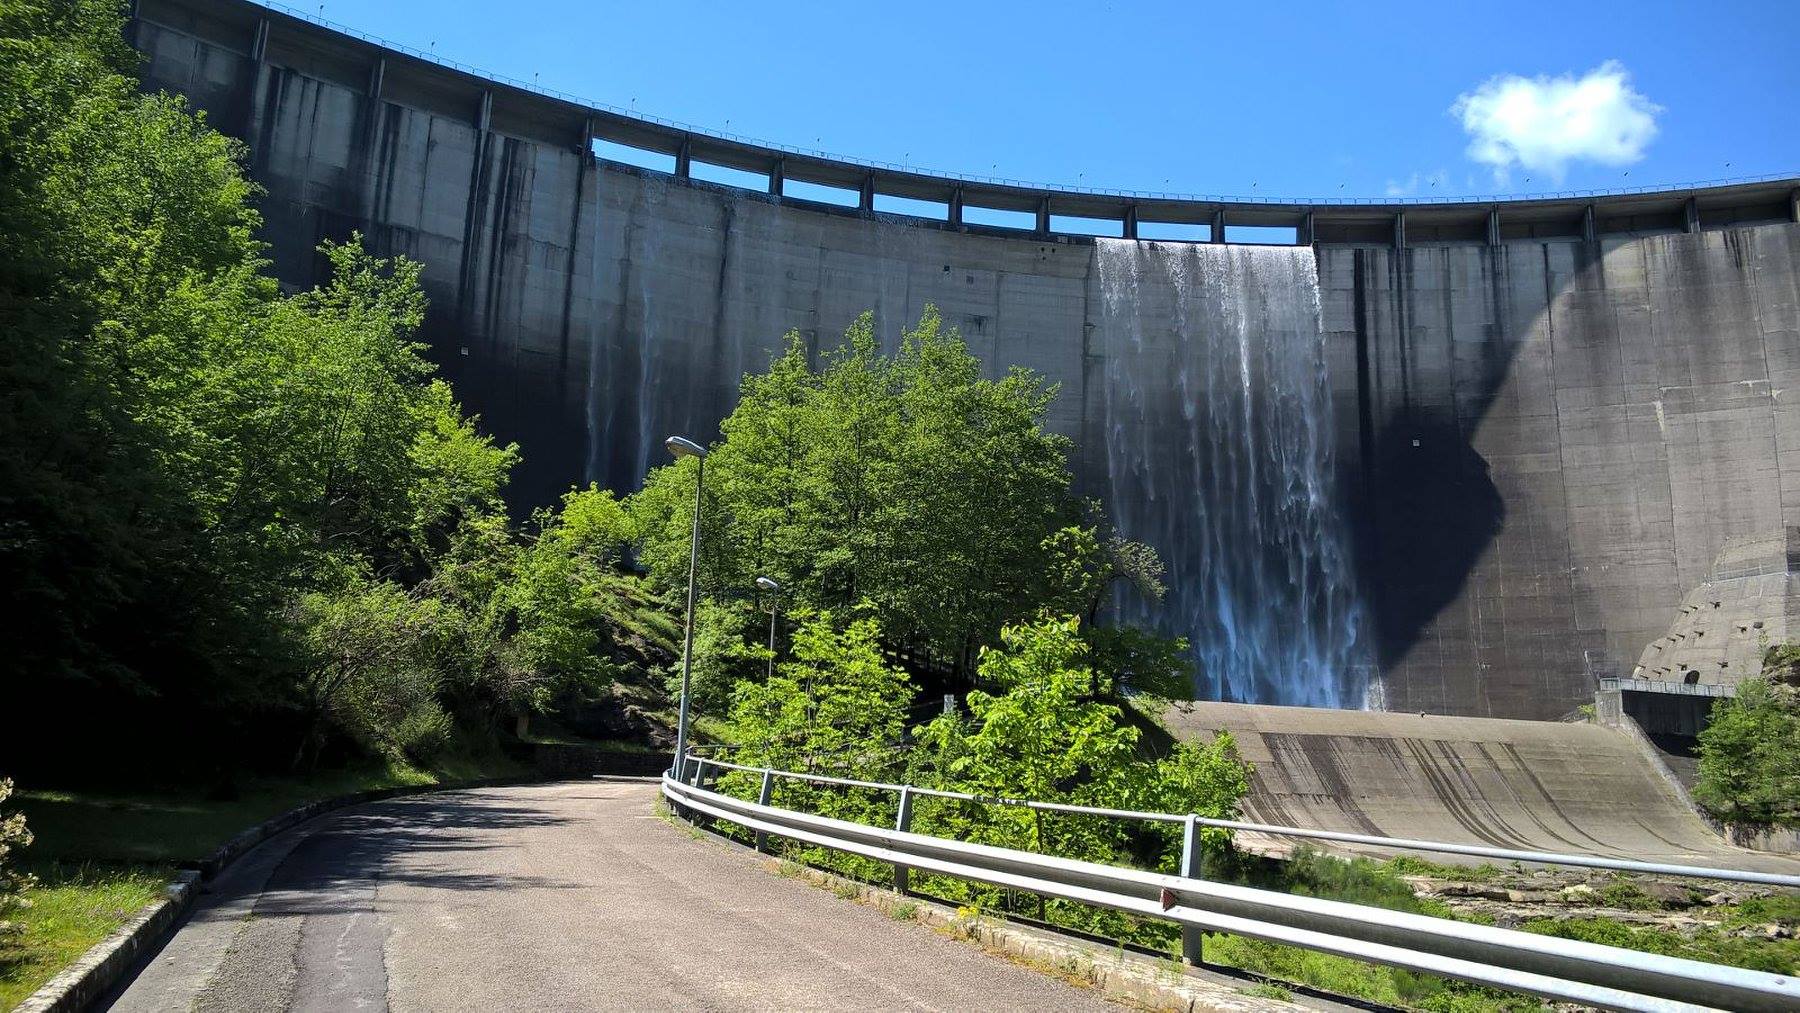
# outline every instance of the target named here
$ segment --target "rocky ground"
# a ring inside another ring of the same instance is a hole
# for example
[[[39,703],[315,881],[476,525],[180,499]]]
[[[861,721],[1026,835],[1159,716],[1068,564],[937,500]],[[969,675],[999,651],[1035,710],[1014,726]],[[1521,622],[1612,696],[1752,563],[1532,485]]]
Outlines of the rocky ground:
[[[1775,888],[1724,882],[1635,876],[1573,870],[1537,870],[1481,868],[1465,879],[1426,875],[1402,876],[1418,897],[1444,902],[1460,915],[1472,915],[1504,927],[1515,927],[1532,921],[1605,918],[1630,926],[1655,928],[1686,934],[1709,929],[1740,938],[1778,940],[1800,937],[1800,898]],[[1784,896],[1797,902],[1781,903]]]

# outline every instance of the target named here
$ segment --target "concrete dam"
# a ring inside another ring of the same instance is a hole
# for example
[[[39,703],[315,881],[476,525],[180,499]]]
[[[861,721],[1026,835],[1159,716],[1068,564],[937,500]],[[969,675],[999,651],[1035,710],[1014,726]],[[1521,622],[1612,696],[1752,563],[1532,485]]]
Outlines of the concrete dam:
[[[264,239],[283,285],[306,288],[321,279],[316,243],[360,230],[376,251],[420,260],[432,308],[424,337],[468,408],[525,455],[513,492],[528,504],[548,503],[574,482],[634,490],[671,432],[713,438],[744,372],[762,368],[789,329],[828,349],[857,314],[872,309],[887,341],[933,303],[992,370],[1026,365],[1061,387],[1048,424],[1075,440],[1080,490],[1103,500],[1125,535],[1154,544],[1169,568],[1164,602],[1121,601],[1124,614],[1190,638],[1197,663],[1197,696],[1486,717],[1554,718],[1591,699],[1601,679],[1629,678],[1729,540],[1776,537],[1800,522],[1800,180],[1780,180],[1691,190],[1480,203],[1270,203],[1040,188],[872,165],[732,140],[501,82],[239,0],[138,0],[130,28],[148,88],[184,94],[216,127],[245,141],[248,172],[263,188]],[[596,140],[667,155],[668,173],[598,158]],[[694,179],[696,164],[757,173],[755,190]],[[1229,241],[1240,226],[1288,229],[1292,245],[1252,246]],[[1149,222],[1192,227],[1201,243],[1138,239]],[[966,222],[965,207],[1020,214],[1019,229]],[[1114,222],[1118,239],[1067,234],[1066,218]],[[883,211],[889,198],[934,202],[941,220]]]

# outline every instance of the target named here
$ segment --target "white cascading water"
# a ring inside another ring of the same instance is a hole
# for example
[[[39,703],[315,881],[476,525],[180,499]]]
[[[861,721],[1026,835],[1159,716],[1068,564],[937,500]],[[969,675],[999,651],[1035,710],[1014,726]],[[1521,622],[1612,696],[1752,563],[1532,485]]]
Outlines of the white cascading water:
[[[1104,305],[1095,350],[1104,358],[1105,447],[1110,509],[1122,534],[1156,547],[1167,567],[1165,599],[1159,604],[1121,596],[1123,618],[1187,637],[1196,667],[1196,695],[1216,699],[1328,707],[1364,707],[1370,687],[1360,605],[1352,571],[1349,535],[1334,491],[1332,406],[1321,326],[1316,262],[1308,248],[1229,246],[1098,239],[1097,264]]]

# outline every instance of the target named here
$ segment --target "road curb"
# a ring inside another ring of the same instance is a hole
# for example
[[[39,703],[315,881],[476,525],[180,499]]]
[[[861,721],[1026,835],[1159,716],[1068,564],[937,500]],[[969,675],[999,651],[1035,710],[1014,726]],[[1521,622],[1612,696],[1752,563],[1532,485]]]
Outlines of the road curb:
[[[237,834],[203,860],[183,864],[167,888],[165,897],[145,908],[25,999],[13,1013],[70,1013],[83,1009],[117,985],[136,964],[140,955],[161,945],[175,930],[199,893],[201,884],[214,878],[250,850],[274,836],[334,810],[392,798],[470,789],[548,783],[566,779],[522,776],[441,784],[372,789],[302,804]]]

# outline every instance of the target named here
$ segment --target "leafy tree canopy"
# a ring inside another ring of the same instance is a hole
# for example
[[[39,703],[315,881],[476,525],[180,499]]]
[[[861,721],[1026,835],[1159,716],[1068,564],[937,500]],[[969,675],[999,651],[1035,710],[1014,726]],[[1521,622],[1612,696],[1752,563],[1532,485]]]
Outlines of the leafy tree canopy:
[[[1094,506],[1074,497],[1067,462],[1070,441],[1042,427],[1057,389],[1019,367],[994,380],[930,306],[916,327],[904,333],[895,354],[883,354],[870,313],[856,319],[841,346],[813,365],[797,332],[766,372],[744,377],[739,399],[705,465],[701,581],[715,596],[737,596],[760,574],[780,580],[789,605],[844,616],[865,603],[885,636],[967,675],[979,648],[994,641],[1002,625],[1028,618],[1045,606],[1094,617],[1121,579],[1152,595],[1161,593],[1161,568],[1150,549],[1107,534]],[[658,581],[673,588],[685,580],[697,461],[689,458],[655,470],[629,506],[641,538],[640,558]]]
[[[1792,687],[1772,684],[1768,679],[1750,679],[1738,684],[1736,697],[1720,699],[1714,706],[1708,726],[1699,734],[1698,779],[1694,789],[1695,800],[1724,821],[1742,823],[1800,826],[1800,704]]]

